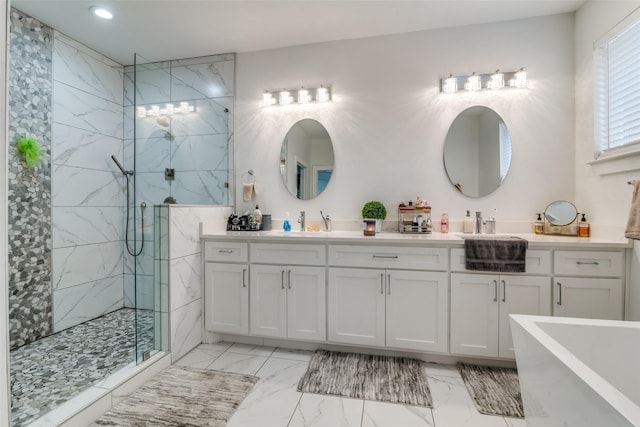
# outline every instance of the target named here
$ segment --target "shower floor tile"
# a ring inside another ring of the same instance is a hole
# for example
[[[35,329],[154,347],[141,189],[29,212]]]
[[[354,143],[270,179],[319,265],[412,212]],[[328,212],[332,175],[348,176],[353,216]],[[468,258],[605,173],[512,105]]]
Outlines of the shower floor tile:
[[[121,309],[101,317],[70,328],[14,350],[10,352],[12,400],[12,426],[23,426],[32,421],[133,361],[135,356],[135,309]],[[138,321],[140,328],[140,348],[149,349],[153,348],[153,310],[138,310]]]

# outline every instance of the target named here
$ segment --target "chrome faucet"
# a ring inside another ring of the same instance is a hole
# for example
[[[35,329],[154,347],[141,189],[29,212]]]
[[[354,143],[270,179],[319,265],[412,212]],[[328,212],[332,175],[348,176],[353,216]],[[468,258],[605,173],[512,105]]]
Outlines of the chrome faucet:
[[[324,225],[324,231],[329,232],[327,231],[331,231],[331,220],[328,214],[325,216],[321,210],[320,212]]]
[[[306,227],[306,220],[305,211],[300,211],[300,215],[298,219],[298,221],[300,224],[300,231],[305,231]]]
[[[482,229],[483,219],[481,215],[482,215],[480,211],[476,211],[476,226],[475,230],[476,234],[482,234]]]

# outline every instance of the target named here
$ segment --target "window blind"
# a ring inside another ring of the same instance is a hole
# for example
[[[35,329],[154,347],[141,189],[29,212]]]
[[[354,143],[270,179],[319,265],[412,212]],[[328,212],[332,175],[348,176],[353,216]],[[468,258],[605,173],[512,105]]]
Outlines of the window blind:
[[[640,142],[640,21],[637,21],[596,49],[594,58],[595,90],[595,125],[598,142],[597,156],[607,151]]]

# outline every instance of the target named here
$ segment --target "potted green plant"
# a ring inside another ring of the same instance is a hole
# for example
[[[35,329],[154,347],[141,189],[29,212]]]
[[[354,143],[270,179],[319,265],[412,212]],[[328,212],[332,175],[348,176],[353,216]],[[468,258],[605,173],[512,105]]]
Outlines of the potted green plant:
[[[377,201],[370,201],[365,203],[361,211],[363,220],[370,219],[376,220],[376,232],[380,232],[382,228],[382,220],[386,219],[387,211],[385,207],[381,202]]]

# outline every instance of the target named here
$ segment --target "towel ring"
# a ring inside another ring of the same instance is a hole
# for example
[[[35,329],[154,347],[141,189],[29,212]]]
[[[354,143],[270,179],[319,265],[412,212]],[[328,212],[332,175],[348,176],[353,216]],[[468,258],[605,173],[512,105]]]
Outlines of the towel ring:
[[[241,176],[241,180],[243,184],[250,184],[255,183],[255,175],[253,170],[247,170],[249,171],[243,173]]]

